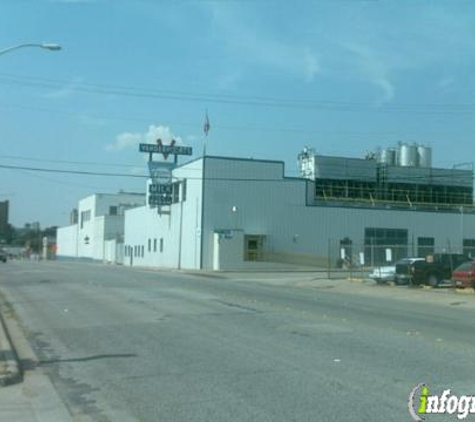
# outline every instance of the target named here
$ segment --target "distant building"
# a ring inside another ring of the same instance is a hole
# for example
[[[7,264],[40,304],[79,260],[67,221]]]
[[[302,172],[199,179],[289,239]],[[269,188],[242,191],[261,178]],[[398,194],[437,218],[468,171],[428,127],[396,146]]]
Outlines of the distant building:
[[[128,209],[144,205],[146,195],[137,193],[121,193],[117,194],[95,194],[80,200],[76,212],[71,213],[77,215],[77,223],[57,228],[57,258],[81,258],[86,259],[120,261],[120,257],[123,240],[124,228],[124,212]]]
[[[69,220],[70,225],[77,224],[78,222],[78,211],[75,207],[70,213],[70,222]]]
[[[1,201],[0,204],[0,239],[6,240],[5,239],[5,238],[9,233],[10,229],[9,222],[9,201],[7,200],[5,201]]]

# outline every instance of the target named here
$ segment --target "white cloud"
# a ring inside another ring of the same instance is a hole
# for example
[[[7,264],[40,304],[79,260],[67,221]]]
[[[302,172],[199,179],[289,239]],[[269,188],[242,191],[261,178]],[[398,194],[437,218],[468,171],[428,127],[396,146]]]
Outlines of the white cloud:
[[[314,54],[312,54],[310,50],[306,50],[304,58],[304,73],[305,79],[308,83],[313,81],[315,76],[319,73],[321,69],[320,68],[319,62],[317,58]]]
[[[239,71],[234,70],[232,71],[224,74],[218,77],[216,84],[219,89],[224,90],[228,90],[235,87],[239,81],[242,77],[242,73]]]
[[[139,143],[155,143],[160,138],[164,144],[169,144],[174,139],[179,144],[183,143],[180,137],[173,134],[168,126],[161,126],[150,125],[146,133],[135,133],[125,132],[118,135],[117,136],[114,143],[109,144],[105,146],[105,149],[109,151],[120,151],[126,149],[137,147]]]
[[[389,77],[389,70],[386,61],[378,56],[377,52],[366,46],[359,44],[350,42],[340,45],[356,57],[356,64],[359,71],[368,78],[370,82],[381,89],[382,95],[376,102],[381,105],[392,100],[395,94],[395,88]]]
[[[447,93],[453,90],[454,83],[455,81],[453,77],[444,77],[439,81],[438,86],[439,90],[444,93]]]
[[[82,124],[88,126],[99,127],[104,126],[107,124],[107,120],[104,118],[98,116],[90,115],[86,113],[80,113],[82,114],[77,114],[76,119]]]
[[[55,99],[61,99],[66,98],[72,95],[75,91],[76,86],[81,83],[83,79],[81,78],[77,78],[60,88],[49,92],[44,94],[43,95],[44,98]]]
[[[381,104],[389,102],[394,98],[395,92],[395,88],[394,86],[388,78],[384,77],[380,77],[379,78],[375,78],[372,82],[377,86],[379,86],[382,90],[382,96],[377,103]]]
[[[247,16],[240,14],[237,8],[210,1],[207,5],[211,11],[214,23],[217,27],[220,35],[220,41],[224,42],[225,47],[233,58],[236,58],[240,66],[245,65],[249,67],[256,65],[263,66],[295,75],[303,79],[307,82],[312,82],[316,74],[320,72],[320,67],[317,57],[307,48],[303,48],[301,45],[277,38],[272,32],[265,31],[263,26],[254,22]]]

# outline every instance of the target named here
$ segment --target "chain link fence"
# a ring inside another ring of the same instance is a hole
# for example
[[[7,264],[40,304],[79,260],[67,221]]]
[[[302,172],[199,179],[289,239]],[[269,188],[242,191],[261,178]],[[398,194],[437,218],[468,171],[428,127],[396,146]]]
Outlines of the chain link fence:
[[[396,262],[404,258],[426,258],[431,255],[436,254],[464,254],[465,256],[475,258],[475,245],[470,244],[458,245],[453,245],[448,241],[442,245],[435,246],[432,238],[419,238],[417,242],[410,242],[403,244],[396,244],[385,239],[369,239],[364,242],[359,243],[355,243],[343,240],[329,240],[328,251],[328,261],[327,266],[328,274],[328,278],[332,279],[339,278],[368,278],[371,271],[375,268],[387,266],[394,266]]]

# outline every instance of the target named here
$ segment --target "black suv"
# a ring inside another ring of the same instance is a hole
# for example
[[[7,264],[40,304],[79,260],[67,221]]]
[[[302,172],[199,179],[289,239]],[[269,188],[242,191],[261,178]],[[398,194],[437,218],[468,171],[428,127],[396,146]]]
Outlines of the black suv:
[[[424,262],[426,260],[423,258],[405,258],[396,262],[395,267],[395,283],[398,285],[407,285],[413,283],[413,274],[415,270],[416,263],[420,262]]]
[[[429,255],[424,259],[414,259],[413,262],[403,262],[396,264],[396,284],[411,284],[416,285],[427,284],[433,287],[437,287],[443,280],[447,280],[451,278],[452,271],[461,264],[470,260],[465,254],[452,254],[442,253]]]
[[[5,250],[1,249],[0,250],[0,262],[1,260],[4,264],[7,260],[7,254]]]

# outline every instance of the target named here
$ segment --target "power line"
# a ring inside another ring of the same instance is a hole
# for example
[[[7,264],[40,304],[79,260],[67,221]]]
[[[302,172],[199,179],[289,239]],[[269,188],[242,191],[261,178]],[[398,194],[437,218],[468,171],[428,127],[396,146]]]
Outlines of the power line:
[[[466,103],[434,104],[411,104],[407,103],[378,105],[371,103],[323,100],[279,98],[275,97],[243,96],[224,94],[196,93],[180,91],[162,90],[151,88],[143,88],[98,84],[74,83],[62,80],[24,76],[0,73],[0,83],[50,89],[64,89],[64,85],[69,86],[71,90],[91,94],[125,96],[130,97],[192,102],[200,102],[250,106],[305,109],[356,112],[366,111],[377,112],[409,112],[442,114],[473,114],[475,110],[475,104]]]
[[[0,164],[0,168],[11,169],[24,170],[41,172],[52,173],[72,174],[90,176],[120,177],[143,178],[149,178],[149,175],[120,174],[122,173],[95,172],[90,171],[70,170],[52,169],[42,168],[10,165]]]
[[[11,155],[0,155],[0,158],[26,161],[39,162],[51,163],[60,164],[66,164],[89,165],[97,165],[115,167],[129,167],[133,168],[138,166],[131,164],[126,164],[97,162],[81,161],[68,160],[64,160],[54,159],[56,160],[30,157]]]
[[[12,165],[0,164],[0,168],[16,170],[22,170],[52,173],[70,174],[86,176],[117,177],[125,177],[145,179],[149,179],[150,175],[141,175],[121,173],[97,172],[89,171],[71,170],[53,169]],[[227,181],[258,182],[282,182],[294,180],[308,180],[302,177],[293,177],[285,176],[281,178],[257,178],[235,177],[207,177],[183,176],[181,177],[173,177],[177,180],[181,179],[200,180]],[[445,174],[432,174],[428,175],[419,175],[396,177],[387,182],[391,183],[398,180],[415,180],[436,179],[440,178],[447,179],[449,175]],[[451,177],[452,180],[468,180],[466,176],[460,175]],[[182,169],[186,171],[191,170],[201,170],[199,169]],[[453,169],[447,169],[447,171],[451,171]],[[474,178],[473,172],[471,178]]]
[[[212,128],[227,131],[238,131],[255,132],[296,133],[306,135],[326,135],[367,136],[387,136],[392,135],[402,139],[403,138],[424,135],[424,136],[445,134],[446,135],[454,135],[455,131],[406,131],[402,132],[397,130],[377,131],[337,130],[322,130],[286,127],[272,127],[249,125],[222,125],[216,122]],[[14,104],[0,103],[0,107],[7,108],[16,108],[33,111],[68,115],[80,118],[85,117],[95,118],[103,120],[137,121],[149,124],[154,121],[157,117],[150,116],[110,115],[63,109],[30,106],[19,104]],[[191,123],[187,122],[171,121],[173,122],[163,122],[162,125],[173,126],[180,126],[198,128],[202,129],[202,122]]]

